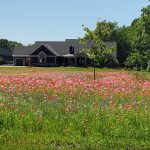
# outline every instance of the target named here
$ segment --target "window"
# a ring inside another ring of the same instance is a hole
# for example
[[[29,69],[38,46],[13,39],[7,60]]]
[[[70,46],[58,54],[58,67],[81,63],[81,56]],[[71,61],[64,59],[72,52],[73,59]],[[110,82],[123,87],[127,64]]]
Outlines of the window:
[[[32,57],[31,59],[31,63],[38,63],[38,57]]]
[[[74,50],[74,46],[70,46],[69,49],[70,54],[74,54],[75,53]]]

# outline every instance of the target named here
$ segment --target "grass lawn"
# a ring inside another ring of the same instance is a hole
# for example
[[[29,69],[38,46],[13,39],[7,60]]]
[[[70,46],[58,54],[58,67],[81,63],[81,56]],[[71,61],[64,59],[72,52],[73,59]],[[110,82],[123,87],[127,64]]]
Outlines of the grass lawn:
[[[28,73],[32,72],[30,73],[37,72],[42,72],[57,71],[57,72],[60,71],[58,72],[63,71],[78,72],[93,72],[93,68],[89,67],[88,68],[78,67],[30,67],[14,66],[1,66],[0,69],[0,73],[18,73],[18,71],[22,72],[23,73]],[[107,71],[105,72],[110,72],[110,71],[112,72],[121,71],[117,69],[100,68],[96,68],[97,73],[98,72]]]
[[[96,68],[96,81],[93,83],[93,68],[60,67],[49,67],[45,68],[39,67],[0,67],[0,150],[10,150],[14,149],[21,150],[30,150],[34,149],[47,150],[69,150],[75,150],[79,149],[84,150],[107,150],[111,149],[116,150],[136,150],[146,150],[150,149],[150,79],[142,77],[142,75],[135,73],[130,73],[126,71],[105,68],[103,69]]]

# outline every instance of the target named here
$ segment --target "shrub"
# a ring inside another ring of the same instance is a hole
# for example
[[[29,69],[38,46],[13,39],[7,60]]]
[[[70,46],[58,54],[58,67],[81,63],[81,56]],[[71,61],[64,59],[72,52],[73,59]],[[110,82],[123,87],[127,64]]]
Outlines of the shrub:
[[[141,66],[140,69],[140,71],[144,72],[145,70],[143,66]]]

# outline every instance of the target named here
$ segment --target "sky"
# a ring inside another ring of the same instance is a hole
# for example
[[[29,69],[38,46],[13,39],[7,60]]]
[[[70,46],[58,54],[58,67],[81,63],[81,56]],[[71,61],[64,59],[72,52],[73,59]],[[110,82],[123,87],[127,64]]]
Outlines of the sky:
[[[31,44],[37,41],[62,41],[66,39],[72,39],[85,36],[82,27],[83,24],[91,29],[94,29],[97,21],[101,20],[105,20],[115,22],[120,26],[126,25],[126,26],[130,25],[133,19],[139,17],[141,13],[141,9],[146,6],[150,4],[147,0],[0,0],[0,38],[4,38],[10,40],[20,42],[25,45]]]

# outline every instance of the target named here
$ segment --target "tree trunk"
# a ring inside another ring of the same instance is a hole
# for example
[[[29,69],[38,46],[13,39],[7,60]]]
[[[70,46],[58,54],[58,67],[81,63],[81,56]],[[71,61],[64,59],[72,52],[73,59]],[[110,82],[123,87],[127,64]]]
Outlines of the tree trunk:
[[[95,59],[94,62],[94,83],[96,79],[96,74],[95,69],[96,71],[95,66]]]

